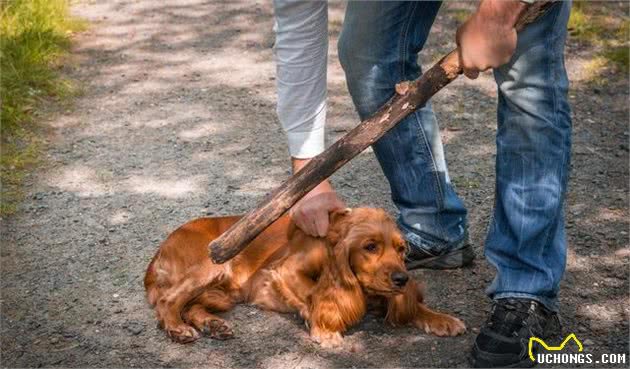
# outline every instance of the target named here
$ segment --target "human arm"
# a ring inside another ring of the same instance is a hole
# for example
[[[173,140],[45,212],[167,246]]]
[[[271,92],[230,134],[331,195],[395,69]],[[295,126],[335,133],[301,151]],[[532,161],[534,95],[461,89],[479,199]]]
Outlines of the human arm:
[[[324,132],[326,116],[326,102],[327,92],[326,83],[328,40],[327,15],[327,2],[319,2],[274,0],[275,26],[276,39],[274,49],[276,65],[277,102],[277,112],[278,118],[287,136],[290,156],[301,160],[311,158],[324,151]]]
[[[281,0],[274,0],[276,41],[274,49],[276,59],[278,102],[277,110],[278,118],[287,136],[293,171],[296,172],[310,160],[324,150],[324,135],[326,115],[326,99],[327,95],[326,78],[328,42],[327,15],[327,2],[300,2]],[[297,226],[310,236],[323,236],[327,233],[329,211],[346,206],[337,197],[330,183],[326,180],[310,192],[291,209],[290,213]]]

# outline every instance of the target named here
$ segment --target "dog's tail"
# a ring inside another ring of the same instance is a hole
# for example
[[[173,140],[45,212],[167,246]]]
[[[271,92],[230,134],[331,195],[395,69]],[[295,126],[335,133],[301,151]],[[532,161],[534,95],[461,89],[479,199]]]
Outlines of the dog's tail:
[[[144,280],[144,284],[147,295],[147,299],[150,305],[154,306],[159,298],[160,290],[158,283],[158,277],[157,272],[155,266],[156,261],[160,254],[159,251],[153,258],[150,263],[147,269]]]

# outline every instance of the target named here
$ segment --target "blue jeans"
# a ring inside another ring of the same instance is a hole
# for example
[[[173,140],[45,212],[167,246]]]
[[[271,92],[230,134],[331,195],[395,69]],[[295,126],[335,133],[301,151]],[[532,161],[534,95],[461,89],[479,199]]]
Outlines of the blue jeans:
[[[571,2],[564,2],[556,5],[538,21],[519,33],[517,49],[510,62],[494,71],[498,89],[498,114],[495,209],[485,245],[485,256],[498,272],[487,292],[491,298],[522,297],[535,299],[556,311],[559,284],[565,270],[566,252],[563,206],[569,169],[571,128],[570,109],[567,100],[568,81],[564,67],[563,50]],[[390,184],[393,201],[400,211],[399,224],[410,244],[438,255],[460,246],[467,238],[467,211],[454,190],[450,181],[436,119],[429,103],[400,123],[373,145],[374,152]],[[339,55],[351,96],[361,119],[369,117],[394,94],[394,84],[404,80],[416,79],[421,73],[416,56],[422,50],[441,2],[381,2],[349,2],[339,43]]]

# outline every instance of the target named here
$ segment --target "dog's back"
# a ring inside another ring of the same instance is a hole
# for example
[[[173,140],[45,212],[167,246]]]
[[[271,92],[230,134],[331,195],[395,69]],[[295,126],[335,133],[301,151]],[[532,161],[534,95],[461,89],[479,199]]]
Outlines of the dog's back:
[[[231,276],[235,274],[247,278],[269,261],[270,256],[287,242],[287,231],[289,220],[287,216],[281,218],[273,224],[253,241],[247,248],[233,259],[222,265],[214,264],[209,257],[208,244],[224,232],[241,217],[239,216],[229,216],[227,217],[201,218],[188,222],[172,232],[160,246],[158,251],[148,266],[144,281],[148,302],[154,306],[161,295],[161,291],[178,284],[181,279],[190,271],[199,268],[206,269],[208,274],[212,274],[214,269],[227,269],[231,271]],[[239,285],[241,281],[235,281],[235,288]],[[234,273],[234,269],[238,269],[238,273]]]
[[[161,288],[167,288],[176,283],[187,270],[203,263],[208,260],[207,244],[216,238],[238,220],[240,216],[229,216],[231,217],[201,218],[189,222],[181,226],[169,235],[167,239],[162,243],[158,251],[148,266],[144,282],[149,304],[154,305],[159,297]]]

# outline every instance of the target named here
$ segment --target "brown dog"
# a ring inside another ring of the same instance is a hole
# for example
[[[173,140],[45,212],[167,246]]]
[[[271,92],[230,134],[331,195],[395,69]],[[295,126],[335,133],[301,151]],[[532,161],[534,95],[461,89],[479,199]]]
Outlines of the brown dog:
[[[423,304],[422,291],[407,273],[404,264],[405,243],[393,220],[381,209],[357,208],[331,213],[329,233],[325,238],[315,238],[306,235],[285,216],[274,223],[237,256],[225,264],[214,264],[208,256],[207,245],[238,220],[238,217],[204,218],[192,221],[175,230],[161,246],[148,268],[145,278],[145,286],[149,302],[154,305],[159,323],[173,340],[182,343],[191,342],[199,338],[201,332],[218,339],[230,338],[233,334],[227,323],[213,313],[229,310],[237,303],[252,303],[264,309],[280,312],[298,312],[310,328],[311,337],[326,347],[340,345],[344,331],[361,320],[367,309],[368,300],[383,304],[385,320],[394,325],[412,324],[438,336],[459,335],[465,331],[465,325],[457,318],[430,310]]]

